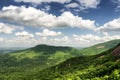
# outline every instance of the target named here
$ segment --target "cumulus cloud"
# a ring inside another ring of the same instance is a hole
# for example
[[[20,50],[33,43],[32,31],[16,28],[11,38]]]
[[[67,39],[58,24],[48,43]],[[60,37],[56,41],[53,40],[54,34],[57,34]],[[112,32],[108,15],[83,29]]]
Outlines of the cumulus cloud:
[[[50,40],[54,42],[56,43],[61,42],[68,42],[69,40],[68,36],[65,36],[61,38],[54,38]]]
[[[102,36],[101,36],[93,34],[77,35],[75,34],[71,36],[63,35],[65,36],[55,37],[50,37],[46,36],[48,37],[45,36],[37,38],[36,37],[32,38],[31,37],[30,33],[26,32],[22,32],[15,34],[19,37],[9,38],[11,39],[7,38],[6,39],[0,38],[0,44],[3,45],[3,44],[9,46],[18,46],[16,45],[23,46],[30,46],[28,47],[33,46],[40,44],[56,45],[63,46],[77,46],[81,47],[79,46],[84,47],[89,46],[99,43],[107,41],[116,39],[120,39],[120,35],[107,35],[109,34]],[[24,45],[25,44],[27,45]]]
[[[54,2],[60,3],[64,4],[62,3],[67,3],[71,1],[72,0],[14,0],[17,2],[27,2],[39,4],[43,2],[48,2],[46,3]]]
[[[15,31],[17,29],[22,30],[24,28],[21,26],[17,26],[9,24],[4,23],[0,23],[0,33],[6,34],[10,34],[14,32],[12,31]]]
[[[86,42],[97,41],[101,39],[99,36],[90,34],[86,34],[88,35],[79,35],[81,36],[77,35],[73,35],[74,39],[81,42]]]
[[[120,39],[120,35],[107,35],[109,34],[102,36],[95,35],[91,34],[81,35],[75,35],[74,33],[73,38],[74,36],[73,40],[74,38],[73,42],[74,40],[77,44],[81,44],[83,46],[88,46],[92,45],[103,42],[112,40],[116,39]]]
[[[26,38],[24,39],[28,38],[26,39],[30,38],[33,38],[34,36],[34,35],[29,33],[25,31],[21,31],[23,32],[19,32],[15,33],[16,36]]]
[[[75,16],[71,13],[69,12],[65,12],[59,16],[56,16],[52,14],[45,13],[45,12],[32,7],[29,7],[27,8],[23,6],[21,7],[13,6],[9,6],[7,7],[3,7],[1,11],[0,12],[0,18],[1,18],[5,19],[9,21],[13,21],[17,23],[29,26],[37,27],[48,28],[64,27],[76,27],[80,28],[91,29],[95,28],[95,21],[90,20],[86,20],[81,17],[77,16]]]
[[[99,6],[100,0],[77,0],[81,5],[82,10],[83,9],[90,8],[97,8],[98,4]]]
[[[102,26],[100,26],[100,27],[96,29],[96,31],[105,32],[116,31],[120,31],[120,18],[116,19],[115,19],[106,23]]]
[[[34,33],[38,36],[42,36],[44,37],[51,36],[58,36],[62,35],[62,32],[57,32],[46,29],[44,29],[42,33],[38,32]]]

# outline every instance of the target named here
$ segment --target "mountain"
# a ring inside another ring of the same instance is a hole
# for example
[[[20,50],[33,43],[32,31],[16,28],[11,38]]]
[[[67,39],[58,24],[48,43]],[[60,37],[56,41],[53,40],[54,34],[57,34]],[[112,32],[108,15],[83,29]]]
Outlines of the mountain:
[[[81,51],[78,50],[74,48],[70,47],[53,46],[47,45],[40,45],[27,49],[21,50],[14,52],[6,54],[0,54],[0,80],[114,80],[113,78],[115,78],[115,80],[118,80],[120,79],[120,74],[119,76],[120,70],[120,59],[119,52],[120,52],[119,48],[120,44],[119,45],[115,42],[118,41],[119,44],[119,40],[113,41],[108,42],[101,44],[107,47],[107,49],[102,49],[106,51],[104,52],[92,55],[81,55]],[[92,54],[92,50],[91,53],[89,50],[89,54]],[[107,50],[108,48],[109,47],[109,50]],[[112,46],[114,45],[115,47]],[[108,45],[109,42],[109,46]]]
[[[113,40],[102,43],[95,45],[93,45],[93,46],[82,49],[81,48],[81,52],[80,50],[81,54],[86,55],[95,55],[103,52],[115,47],[116,46],[120,43],[120,39],[115,39],[117,40]]]
[[[37,46],[27,49],[21,50],[6,54],[0,54],[0,80],[4,80],[3,78],[4,76],[5,80],[10,80],[10,77],[16,77],[15,74],[25,74],[23,73],[28,74],[28,73],[30,74],[35,72],[58,64],[66,60],[67,59],[78,56],[82,55],[78,53],[80,53],[79,50],[76,49],[71,47],[65,47],[57,46],[41,45],[37,45]],[[16,79],[15,78],[13,79],[18,80],[20,79]],[[25,75],[20,76],[22,77]],[[11,80],[13,80],[12,78]],[[24,80],[23,78],[22,80]]]
[[[23,50],[14,52],[15,53],[10,53],[9,56],[16,58],[16,60],[20,61],[24,60],[23,61],[26,59],[31,60],[35,61],[34,60],[41,64],[41,68],[43,68],[55,65],[60,63],[61,62],[65,61],[65,60],[70,58],[73,57],[79,56],[81,55],[79,51],[80,50],[75,49],[71,47],[65,47],[57,46],[43,45],[39,45],[35,46],[35,47]]]
[[[39,71],[35,73],[30,75],[26,75],[26,77],[23,77],[29,80],[34,80],[32,79],[39,80],[120,80],[120,44],[111,49],[100,54],[89,56],[82,56],[74,58],[69,59],[64,62],[61,63],[57,65],[50,68],[44,69],[46,70]],[[30,76],[34,76],[35,77],[30,77]]]

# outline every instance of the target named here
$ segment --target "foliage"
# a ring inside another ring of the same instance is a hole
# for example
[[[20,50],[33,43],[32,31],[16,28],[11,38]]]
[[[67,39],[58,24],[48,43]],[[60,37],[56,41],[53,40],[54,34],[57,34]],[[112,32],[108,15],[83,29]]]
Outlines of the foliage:
[[[120,39],[115,39],[117,40],[107,41],[108,42],[98,44],[87,48],[82,49],[80,52],[84,55],[95,55],[106,51],[110,49],[115,47],[116,46],[120,43]]]
[[[79,51],[75,49],[71,48],[63,47],[53,47],[55,48],[48,46],[44,45],[41,47],[42,46],[37,46],[34,48],[29,49],[13,53],[9,54],[1,54],[0,57],[0,80],[120,80],[120,56],[115,56],[111,53],[116,47],[112,49],[106,51],[100,54],[94,55],[85,55],[84,57],[82,54],[81,56]],[[80,56],[78,57],[74,57],[74,55],[76,56]],[[47,49],[44,49],[45,48]],[[40,49],[42,50],[39,50]],[[29,53],[26,53],[27,52]],[[70,58],[71,57],[73,58]],[[66,60],[67,59],[69,60]]]

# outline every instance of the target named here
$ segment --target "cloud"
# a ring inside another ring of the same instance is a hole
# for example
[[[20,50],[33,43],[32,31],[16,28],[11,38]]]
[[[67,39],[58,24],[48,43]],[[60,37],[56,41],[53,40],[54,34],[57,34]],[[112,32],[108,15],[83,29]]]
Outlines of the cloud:
[[[34,35],[29,33],[25,31],[21,31],[23,32],[19,32],[15,33],[16,36],[27,39],[35,37],[34,36]]]
[[[38,32],[34,33],[38,36],[42,36],[45,37],[50,36],[55,37],[53,36],[58,36],[62,35],[62,32],[58,32],[47,30],[49,29],[44,29],[42,33]]]
[[[26,47],[34,46],[40,44],[56,45],[63,46],[75,46],[73,47],[77,46],[82,47],[90,46],[95,44],[100,43],[107,41],[116,39],[120,39],[120,35],[111,35],[109,34],[101,36],[93,34],[77,35],[76,34],[69,36],[66,35],[57,37],[50,37],[42,36],[38,38],[32,36],[32,37],[31,39],[31,35],[33,35],[27,32],[23,31],[23,32],[16,33],[16,35],[19,37],[7,38],[6,39],[0,38],[0,44],[4,46],[14,46],[14,47],[19,45],[20,46],[25,46],[23,47],[28,46]],[[27,45],[24,45],[25,44]]]
[[[73,43],[73,41],[76,42],[76,45],[88,46],[100,43],[107,41],[113,40],[116,39],[120,39],[120,35],[107,35],[109,34],[102,36],[100,36],[92,34],[80,35],[75,35],[74,33],[73,37],[74,37],[72,41]]]
[[[63,3],[61,4],[66,3],[67,3],[71,1],[72,0],[15,0],[13,1],[20,2],[27,2],[39,4],[43,2],[47,2],[48,3],[52,2]]]
[[[115,19],[106,23],[102,26],[100,26],[100,27],[96,29],[96,31],[105,32],[116,31],[120,31],[120,18],[116,19]]]
[[[11,21],[21,24],[29,26],[44,28],[54,28],[58,27],[56,28],[63,27],[76,27],[80,28],[91,29],[95,28],[95,21],[90,20],[86,20],[81,17],[77,16],[75,16],[71,13],[69,12],[65,12],[60,15],[61,16],[56,16],[52,14],[45,13],[45,12],[32,7],[29,7],[27,8],[23,6],[21,7],[11,6],[7,6],[9,7],[3,7],[1,12],[0,10],[0,18],[5,19],[9,21]]]
[[[77,3],[72,3],[65,5],[67,8],[75,8],[81,6]]]
[[[80,4],[82,9],[93,8],[97,8],[98,4],[99,6],[100,0],[77,0]]]
[[[0,42],[3,42],[4,40],[5,39],[0,37]]]
[[[120,4],[120,0],[111,0],[115,3]]]
[[[17,26],[9,24],[4,23],[0,23],[0,33],[5,34],[9,34],[14,33],[12,32],[18,29],[21,30],[24,28],[21,26]]]
[[[68,42],[69,40],[68,36],[65,36],[61,38],[54,38],[50,40],[58,44],[59,42],[62,43]]]
[[[86,42],[97,41],[101,39],[99,36],[90,34],[86,34],[88,35],[79,35],[81,36],[77,35],[73,35],[74,39],[81,42]]]
[[[115,9],[116,12],[120,11],[120,0],[111,0],[118,5],[117,6]]]
[[[45,11],[49,11],[51,8],[52,7],[48,5],[46,6],[45,7]]]
[[[116,12],[120,11],[120,6],[119,4],[115,10]]]
[[[85,11],[86,9],[93,8],[97,8],[100,3],[101,0],[75,0],[78,2],[70,3],[66,4],[65,7],[70,10],[72,9],[72,11],[76,12]]]

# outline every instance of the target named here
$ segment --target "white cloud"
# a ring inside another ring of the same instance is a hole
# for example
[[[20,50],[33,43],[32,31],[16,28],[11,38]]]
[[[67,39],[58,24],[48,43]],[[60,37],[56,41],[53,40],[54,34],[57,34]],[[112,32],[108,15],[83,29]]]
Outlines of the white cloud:
[[[42,11],[47,12],[51,9],[51,6],[49,5],[47,5],[43,8],[41,8]]]
[[[10,34],[14,32],[13,31],[17,30],[15,29],[20,29],[20,30],[24,28],[21,26],[17,26],[9,24],[4,23],[0,23],[0,33],[6,34]],[[20,27],[22,28],[19,28]]]
[[[80,28],[91,29],[95,28],[95,21],[90,20],[86,20],[81,17],[77,16],[75,16],[71,13],[69,12],[65,12],[59,16],[58,17],[54,15],[46,13],[43,11],[35,9],[37,8],[29,7],[27,8],[23,6],[22,7],[10,6],[8,7],[3,7],[1,12],[0,10],[0,18],[2,18],[10,21],[14,21],[14,22],[29,26],[38,27],[48,28],[63,27],[76,27]]]
[[[100,0],[78,0],[78,1],[81,5],[81,7],[86,9],[87,8],[97,8],[98,4],[99,6]]]
[[[74,12],[79,12],[84,10],[85,12],[86,9],[93,8],[97,8],[100,3],[101,0],[77,0],[77,2],[71,3],[66,4],[65,7],[70,10],[70,8],[77,8],[72,10],[76,11]]]
[[[120,18],[116,19],[115,19],[106,23],[102,26],[101,26],[95,30],[98,31],[105,32],[116,31],[120,31]]]
[[[0,37],[0,42],[5,41],[3,40],[5,39]]]
[[[46,6],[45,7],[45,11],[49,11],[51,8],[52,7],[48,5]]]
[[[79,41],[82,42],[87,42],[96,41],[101,39],[99,36],[90,34],[86,34],[88,35],[79,35],[81,36],[77,35],[73,35],[74,39]]]
[[[65,5],[67,8],[75,8],[81,6],[77,3],[72,3]]]
[[[21,37],[27,39],[35,37],[34,36],[34,35],[29,33],[25,31],[21,32],[19,32],[15,33],[16,36]]]
[[[38,32],[36,32],[36,35],[39,36],[47,37],[48,36],[58,36],[62,35],[62,32],[57,32],[46,29],[44,29],[42,33]]]
[[[84,46],[88,46],[100,43],[107,41],[113,40],[116,39],[120,39],[120,35],[108,35],[108,34],[104,36],[100,36],[91,34],[88,34],[84,35],[73,35],[74,39],[73,37],[72,43],[73,41],[77,43],[75,44],[78,45],[78,44]]]
[[[69,40],[68,36],[65,36],[61,38],[55,38],[51,39],[51,41],[55,42],[59,43],[58,42],[62,43],[63,42],[68,42]]]
[[[23,2],[21,1],[26,2],[27,2],[39,4],[43,2],[47,2],[48,3],[52,2],[63,3],[61,4],[66,3],[67,3],[71,1],[72,0],[14,0],[17,2]]]
[[[24,32],[22,32],[18,34],[17,33],[18,37],[10,38],[5,38],[7,39],[0,38],[0,44],[4,46],[22,46],[26,47],[24,46],[30,46],[28,47],[33,46],[40,44],[56,45],[59,46],[57,45],[62,46],[75,46],[84,47],[93,45],[99,43],[107,41],[116,39],[120,39],[120,35],[106,35],[102,36],[90,34],[82,35],[75,35],[75,34],[72,36],[68,36],[64,35],[66,36],[54,37],[47,37],[45,36],[37,38],[35,37],[33,38],[27,37],[31,34],[27,32],[22,33]],[[27,45],[24,45],[25,44]]]

